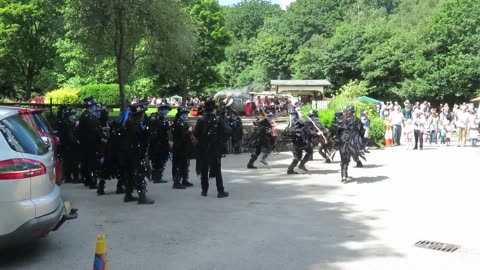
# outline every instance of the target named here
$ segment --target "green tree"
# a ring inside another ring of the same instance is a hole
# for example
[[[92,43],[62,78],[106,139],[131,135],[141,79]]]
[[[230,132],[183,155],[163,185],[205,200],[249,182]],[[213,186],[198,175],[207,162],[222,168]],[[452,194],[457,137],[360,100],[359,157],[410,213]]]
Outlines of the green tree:
[[[225,19],[220,6],[216,0],[192,0],[188,8],[193,21],[197,43],[194,53],[192,61],[184,64],[185,75],[185,79],[181,80],[185,82],[180,85],[186,90],[192,92],[199,93],[205,89],[206,87],[219,81],[219,72],[217,67],[225,58],[225,48],[230,44],[231,38],[231,34],[225,26]]]
[[[67,22],[66,26],[69,31],[68,37],[83,44],[88,54],[106,57],[114,57],[117,74],[122,106],[125,107],[125,85],[129,80],[135,66],[138,61],[144,58],[155,58],[161,61],[167,59],[171,62],[173,57],[180,59],[188,56],[192,47],[183,45],[185,41],[193,45],[193,40],[184,35],[188,30],[188,15],[184,13],[180,3],[175,0],[134,1],[120,0],[105,1],[101,0],[67,0],[68,5],[64,12]]]
[[[261,0],[245,0],[231,7],[225,8],[225,16],[227,29],[232,32],[234,37],[240,41],[248,40],[256,37],[258,33],[263,26],[266,19],[272,17],[280,16],[283,12],[278,5],[271,4],[271,1]]]
[[[64,36],[63,38],[57,40],[55,46],[60,60],[55,69],[55,75],[57,82],[61,85],[79,87],[89,84],[98,84],[96,83],[112,84],[117,82],[117,76],[115,68],[115,58],[96,55],[89,55],[85,47],[79,42]]]
[[[294,36],[298,46],[302,45],[310,39],[314,35],[319,35],[329,37],[333,35],[337,26],[342,22],[343,22],[348,11],[353,8],[356,1],[354,0],[297,0],[291,4],[282,18],[283,22],[287,25],[290,30],[288,35]]]
[[[422,37],[423,43],[418,46],[415,52],[415,58],[405,65],[405,69],[410,75],[405,82],[402,89],[407,93],[421,97],[432,97],[454,101],[458,99],[464,100],[473,97],[476,90],[480,88],[480,72],[478,68],[480,64],[480,57],[479,52],[480,48],[478,26],[480,22],[480,0],[463,1],[457,0],[445,0],[440,2],[438,9],[426,26],[425,31]]]
[[[1,0],[0,5],[0,54],[1,62],[11,64],[14,68],[7,68],[11,72],[21,79],[23,88],[25,92],[24,98],[29,99],[36,79],[44,69],[52,67],[56,58],[56,53],[53,45],[63,32],[62,26],[63,22],[60,10],[63,0],[32,0],[28,1],[14,0],[9,1]]]

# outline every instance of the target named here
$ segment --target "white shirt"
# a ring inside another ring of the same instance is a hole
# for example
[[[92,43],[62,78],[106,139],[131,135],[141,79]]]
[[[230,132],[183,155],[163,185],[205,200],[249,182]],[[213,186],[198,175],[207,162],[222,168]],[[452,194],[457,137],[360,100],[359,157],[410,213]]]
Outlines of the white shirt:
[[[234,101],[233,98],[227,99],[229,98],[225,98],[223,102],[224,102],[226,107],[228,107],[232,105]]]
[[[391,124],[394,125],[402,125],[404,120],[404,117],[402,113],[398,111],[392,111],[389,118]]]

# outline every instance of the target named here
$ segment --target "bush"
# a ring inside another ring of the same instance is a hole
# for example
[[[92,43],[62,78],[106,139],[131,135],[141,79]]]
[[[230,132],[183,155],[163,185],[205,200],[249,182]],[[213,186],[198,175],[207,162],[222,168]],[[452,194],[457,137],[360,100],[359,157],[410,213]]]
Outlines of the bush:
[[[82,102],[86,97],[92,96],[99,102],[106,105],[118,105],[122,102],[120,102],[119,84],[95,84],[93,85],[89,85],[85,86],[80,90],[79,94],[79,98]],[[129,86],[125,86],[125,96],[128,98],[132,97],[132,91]]]
[[[371,117],[370,128],[369,134],[369,138],[374,141],[381,146],[385,145],[384,144],[385,133],[386,125],[384,120],[377,116],[373,116],[375,117]]]
[[[310,104],[304,104],[306,105],[302,105],[299,109],[303,117],[305,117],[309,115],[309,111],[312,109],[312,105]]]
[[[335,116],[335,110],[327,109],[325,110],[320,110],[318,114],[319,114],[319,118],[322,124],[328,129],[330,129],[333,123]]]
[[[81,103],[79,98],[79,94],[80,90],[73,88],[67,86],[62,88],[51,91],[46,93],[46,99],[45,101],[48,105],[49,103],[58,104],[77,104]]]

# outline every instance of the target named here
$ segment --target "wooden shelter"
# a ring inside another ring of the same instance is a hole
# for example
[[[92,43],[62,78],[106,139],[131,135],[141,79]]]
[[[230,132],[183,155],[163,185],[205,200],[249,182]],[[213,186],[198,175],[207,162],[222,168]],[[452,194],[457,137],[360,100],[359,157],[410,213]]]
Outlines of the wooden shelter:
[[[271,80],[270,84],[271,86],[271,91],[280,94],[288,94],[292,96],[311,96],[312,108],[315,109],[323,109],[327,106],[324,103],[326,102],[322,100],[323,98],[324,88],[333,86],[329,81],[325,80]]]

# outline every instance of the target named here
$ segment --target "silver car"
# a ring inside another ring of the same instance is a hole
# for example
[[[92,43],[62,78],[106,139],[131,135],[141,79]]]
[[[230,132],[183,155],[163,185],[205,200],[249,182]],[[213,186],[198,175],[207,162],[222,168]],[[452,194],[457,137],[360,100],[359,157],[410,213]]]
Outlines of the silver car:
[[[51,146],[44,141],[32,127],[15,108],[0,107],[0,218],[0,248],[4,248],[25,243],[36,238],[44,236],[62,225],[65,220],[77,218],[76,209],[72,209],[69,202],[64,201],[61,195],[60,189],[55,183],[54,153]]]

